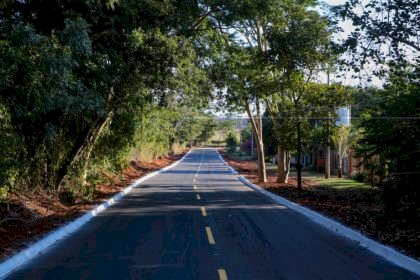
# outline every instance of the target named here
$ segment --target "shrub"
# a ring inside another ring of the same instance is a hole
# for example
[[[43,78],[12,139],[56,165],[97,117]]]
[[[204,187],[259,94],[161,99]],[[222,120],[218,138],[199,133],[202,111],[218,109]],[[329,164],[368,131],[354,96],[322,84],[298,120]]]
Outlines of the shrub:
[[[79,191],[80,199],[84,201],[89,201],[93,199],[93,197],[95,190],[95,185],[93,184],[84,184],[86,185],[82,185]]]
[[[352,179],[358,182],[364,182],[365,177],[364,173],[359,171],[356,171],[352,173],[351,176]]]
[[[60,202],[65,205],[71,206],[75,204],[76,202],[76,198],[74,192],[71,190],[62,190],[58,195]]]
[[[229,133],[226,139],[226,144],[228,148],[228,151],[231,153],[236,151],[236,148],[238,144],[237,141],[235,134],[233,132],[229,132]]]
[[[403,174],[390,176],[383,181],[383,189],[382,196],[385,206],[385,213],[387,218],[391,218],[401,220],[409,227],[413,227],[418,221],[420,214],[420,206],[419,208],[420,194],[416,182],[418,182],[419,178],[418,174],[413,173],[411,174]]]

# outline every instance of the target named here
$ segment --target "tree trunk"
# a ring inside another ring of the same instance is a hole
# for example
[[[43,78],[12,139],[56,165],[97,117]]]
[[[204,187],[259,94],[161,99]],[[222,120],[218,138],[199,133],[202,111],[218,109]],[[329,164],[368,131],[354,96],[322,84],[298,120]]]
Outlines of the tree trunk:
[[[291,157],[290,155],[290,151],[285,150],[278,145],[277,149],[278,151],[278,169],[277,182],[280,183],[288,183],[288,180],[290,168],[290,161]]]
[[[264,148],[263,141],[261,136],[262,134],[259,129],[252,114],[248,102],[245,107],[247,114],[250,119],[251,123],[251,127],[256,140],[257,147],[258,163],[258,181],[261,182],[267,182],[266,173],[266,168],[264,158]]]
[[[330,178],[331,174],[330,168],[331,164],[331,150],[330,146],[327,146],[325,149],[325,178],[328,179]]]
[[[342,156],[338,156],[338,178],[342,178],[342,164],[343,160]]]
[[[110,121],[114,113],[110,112],[106,118],[99,118],[91,129],[89,129],[87,134],[82,144],[81,145],[77,145],[77,149],[75,153],[71,154],[72,156],[71,161],[67,165],[63,167],[63,174],[59,179],[57,186],[59,191],[68,174],[69,169],[77,164],[81,164],[82,178],[84,183],[85,182],[87,174],[88,160],[90,159],[91,153],[101,134],[103,130]]]
[[[302,190],[302,184],[301,159],[302,150],[301,123],[299,119],[297,122],[297,146],[296,144],[297,152],[297,166],[296,164],[297,172],[297,186],[298,190]]]
[[[260,182],[267,182],[266,175],[265,155],[264,152],[263,134],[262,127],[262,119],[259,102],[257,99],[256,104],[257,112],[257,116],[258,126],[257,124],[258,132],[259,145],[258,160],[258,164],[259,168],[258,169]]]
[[[90,133],[90,129],[84,129],[78,136],[75,142],[74,143],[72,148],[66,159],[57,171],[55,181],[55,185],[59,191],[64,180],[67,175],[71,165],[79,152],[80,149],[84,144]]]
[[[83,161],[82,166],[83,164],[82,170],[83,174],[82,176],[83,184],[86,184],[87,175],[87,171],[89,162],[92,152],[98,141],[105,127],[109,125],[111,121],[113,116],[113,112],[110,112],[103,122],[98,125],[95,130],[92,136],[92,137],[87,144],[85,151],[83,153]]]
[[[58,191],[60,190],[66,178],[71,167],[73,167],[77,164],[82,163],[82,177],[85,182],[86,176],[87,162],[90,157],[92,151],[103,130],[113,117],[114,112],[110,109],[106,117],[99,117],[95,122],[94,126],[84,130],[79,136],[76,141],[66,161],[59,170],[56,182],[56,186],[58,187]],[[114,91],[112,86],[108,95],[106,104],[106,108],[109,108]],[[83,158],[87,159],[83,162]]]

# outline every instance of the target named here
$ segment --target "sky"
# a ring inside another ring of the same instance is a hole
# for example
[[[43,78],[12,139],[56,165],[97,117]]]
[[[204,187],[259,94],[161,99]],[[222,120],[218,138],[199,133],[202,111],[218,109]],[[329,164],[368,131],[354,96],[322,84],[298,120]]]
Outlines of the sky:
[[[332,73],[330,75],[330,83],[336,82],[344,85],[355,86],[372,86],[381,87],[383,83],[376,77],[372,75],[372,81],[368,83],[368,82],[359,79],[351,78],[356,73],[349,71],[348,72]],[[353,31],[353,27],[351,21],[340,22],[339,26],[344,30],[339,34],[334,34],[334,36],[337,40],[341,40],[345,38],[349,34]],[[322,15],[324,11],[322,9],[322,4],[333,5],[340,5],[345,4],[346,0],[320,0],[319,2],[320,4],[318,10]],[[319,76],[318,81],[323,83],[327,82],[327,73],[320,73]],[[238,117],[246,117],[246,113],[239,113],[234,115]],[[367,0],[363,0],[362,3],[366,3],[370,1]],[[222,113],[215,114],[219,116],[225,115]],[[366,69],[368,73],[370,69]]]
[[[355,74],[352,70],[348,72],[344,72],[333,74],[330,77],[331,82],[338,82],[344,85],[355,86],[360,86],[358,85],[367,86],[373,86],[380,87],[384,84],[379,78],[373,75],[369,77],[373,80],[370,83],[365,80],[357,79],[350,77]],[[347,21],[342,22],[338,25],[344,30],[340,33],[335,33],[333,37],[338,40],[342,40],[346,38],[354,29],[351,21],[347,20]],[[341,5],[346,3],[346,0],[321,0],[319,4],[325,3],[332,6],[337,5]],[[328,76],[324,73],[321,77],[321,81],[326,82]],[[370,73],[372,71],[368,68],[364,68],[366,73]],[[362,3],[365,4],[369,2],[368,0],[363,0]],[[319,8],[319,10],[322,15],[323,9]],[[362,77],[367,78],[367,74]]]

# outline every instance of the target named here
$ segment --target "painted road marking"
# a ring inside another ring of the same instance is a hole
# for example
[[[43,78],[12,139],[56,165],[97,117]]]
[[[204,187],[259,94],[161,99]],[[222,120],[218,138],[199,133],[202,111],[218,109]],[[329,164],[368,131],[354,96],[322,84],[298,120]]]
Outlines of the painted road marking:
[[[214,245],[215,243],[215,241],[213,237],[212,232],[210,227],[206,227],[206,229],[205,227],[208,239],[209,244],[210,244]]]
[[[205,218],[207,215],[205,207],[201,207],[202,214]]]
[[[197,190],[196,184],[195,186],[194,184],[194,189]]]
[[[226,271],[223,269],[218,269],[219,277],[220,280],[227,280],[227,278]]]
[[[201,198],[199,194],[196,195],[196,196],[198,200],[201,200]]]

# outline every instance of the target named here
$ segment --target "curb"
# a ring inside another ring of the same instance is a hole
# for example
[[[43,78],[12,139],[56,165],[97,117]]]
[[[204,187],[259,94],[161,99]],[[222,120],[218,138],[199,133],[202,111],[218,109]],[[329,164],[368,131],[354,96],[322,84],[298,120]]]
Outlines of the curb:
[[[217,150],[218,155],[220,159],[228,169],[230,172],[231,173],[235,175],[240,174],[230,166],[223,158]]]
[[[120,200],[133,189],[137,187],[141,183],[165,171],[174,167],[184,160],[185,158],[192,150],[189,150],[181,159],[166,167],[148,174],[145,176],[140,178],[111,198],[75,220],[53,231],[46,236],[29,247],[16,254],[0,264],[0,279],[4,279],[9,274],[24,264],[33,259],[44,251],[56,242],[63,239],[78,230],[82,226],[88,222],[97,215],[105,210]]]
[[[359,245],[378,255],[395,264],[420,276],[420,262],[403,254],[398,252],[392,248],[379,243],[365,236],[359,232],[345,226],[338,222],[324,216],[316,212],[292,202],[280,196],[274,194],[264,189],[249,182],[245,177],[241,175],[238,178],[243,184],[269,197],[276,202],[293,210],[307,217],[313,221],[331,230],[336,233],[359,243]]]

